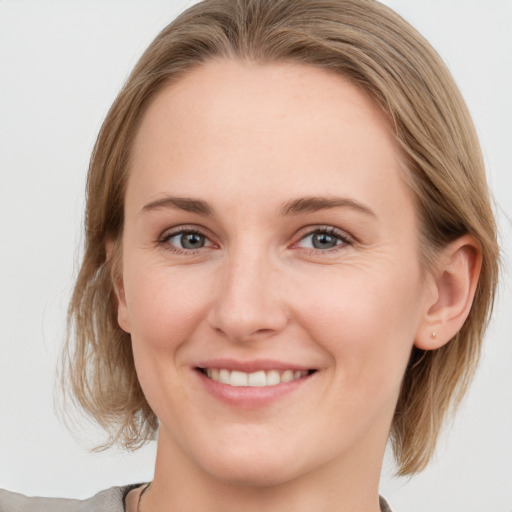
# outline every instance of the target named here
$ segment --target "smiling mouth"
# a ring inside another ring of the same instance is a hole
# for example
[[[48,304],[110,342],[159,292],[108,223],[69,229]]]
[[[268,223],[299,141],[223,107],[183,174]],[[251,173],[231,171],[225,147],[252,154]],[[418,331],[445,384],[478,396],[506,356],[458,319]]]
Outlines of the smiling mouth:
[[[287,383],[307,377],[317,371],[315,370],[261,370],[250,373],[234,370],[214,368],[197,368],[202,374],[214,381],[224,384],[236,387],[263,387],[276,386],[283,383]]]

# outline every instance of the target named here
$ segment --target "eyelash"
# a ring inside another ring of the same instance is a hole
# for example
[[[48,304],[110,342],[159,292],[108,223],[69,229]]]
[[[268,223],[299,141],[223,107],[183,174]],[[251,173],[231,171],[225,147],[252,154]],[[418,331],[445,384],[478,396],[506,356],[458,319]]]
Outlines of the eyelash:
[[[329,254],[337,251],[348,245],[354,245],[354,240],[347,233],[331,226],[322,226],[306,232],[303,236],[301,236],[298,242],[294,243],[294,247],[297,245],[308,237],[312,237],[316,234],[326,234],[333,237],[339,241],[334,247],[326,249],[304,248],[309,254]]]
[[[209,237],[201,231],[197,229],[191,228],[182,227],[174,231],[166,232],[160,237],[158,241],[158,245],[163,247],[167,250],[179,255],[193,255],[198,253],[204,246],[198,249],[186,249],[177,247],[170,244],[169,241],[173,238],[182,235],[196,235],[200,237],[204,237],[205,240],[209,241]],[[214,245],[210,240],[212,247]]]
[[[210,238],[199,229],[180,227],[179,229],[170,232],[166,232],[158,239],[157,244],[174,253],[180,255],[194,255],[201,251],[201,249],[211,247],[216,245],[209,239]],[[331,226],[321,226],[307,231],[300,237],[298,241],[293,243],[291,247],[296,247],[308,237],[312,237],[316,234],[326,234],[335,238],[339,241],[334,247],[325,249],[309,248],[301,248],[308,253],[316,255],[330,253],[337,251],[348,245],[354,245],[354,239],[345,232]],[[197,249],[185,249],[174,246],[169,243],[171,239],[181,235],[196,235],[203,238],[211,244]]]

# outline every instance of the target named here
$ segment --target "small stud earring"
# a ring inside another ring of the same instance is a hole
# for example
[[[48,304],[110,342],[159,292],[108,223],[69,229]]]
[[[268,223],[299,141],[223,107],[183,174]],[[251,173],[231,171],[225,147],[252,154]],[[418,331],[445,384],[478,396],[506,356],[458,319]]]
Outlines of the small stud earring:
[[[437,335],[436,331],[433,331],[431,335],[433,337],[431,338],[436,338],[437,336]]]

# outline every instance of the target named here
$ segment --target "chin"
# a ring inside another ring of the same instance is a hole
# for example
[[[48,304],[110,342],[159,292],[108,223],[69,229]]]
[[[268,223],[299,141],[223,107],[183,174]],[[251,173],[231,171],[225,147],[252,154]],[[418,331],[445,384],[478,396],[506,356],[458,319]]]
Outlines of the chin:
[[[249,450],[242,445],[238,450],[236,446],[232,446],[227,450],[222,450],[222,455],[216,450],[207,457],[203,457],[197,461],[210,476],[227,484],[244,487],[270,487],[285,483],[298,477],[307,471],[306,464],[298,454],[302,451],[294,449],[292,454],[288,454],[281,448],[280,450],[268,448]]]
[[[243,463],[236,463],[225,465],[215,465],[208,468],[209,474],[217,480],[232,486],[257,488],[272,487],[291,481],[300,476],[302,473],[299,468],[290,467],[282,462],[256,461],[246,461]]]

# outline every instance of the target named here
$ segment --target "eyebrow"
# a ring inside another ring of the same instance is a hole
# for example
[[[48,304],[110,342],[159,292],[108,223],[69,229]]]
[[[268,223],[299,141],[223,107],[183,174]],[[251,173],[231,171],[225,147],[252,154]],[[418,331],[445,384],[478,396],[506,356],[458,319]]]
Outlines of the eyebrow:
[[[377,218],[376,214],[367,206],[351,198],[339,197],[305,197],[287,202],[283,207],[282,211],[282,215],[296,215],[304,213],[314,212],[326,209],[339,208],[350,208],[365,214]]]
[[[313,196],[300,198],[286,202],[283,206],[280,214],[284,216],[296,215],[318,211],[326,209],[341,208],[350,208],[365,214],[376,218],[376,214],[367,206],[351,198],[339,197],[330,197]],[[146,212],[155,210],[168,208],[177,209],[205,216],[215,216],[214,209],[205,201],[198,199],[179,197],[167,196],[144,205],[141,211]]]
[[[189,212],[207,216],[212,216],[214,213],[213,209],[203,200],[188,198],[166,196],[168,197],[153,201],[143,206],[142,212],[145,212],[165,208],[180,209]]]

